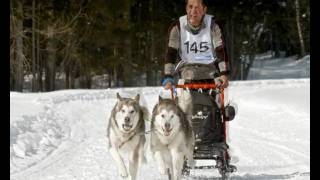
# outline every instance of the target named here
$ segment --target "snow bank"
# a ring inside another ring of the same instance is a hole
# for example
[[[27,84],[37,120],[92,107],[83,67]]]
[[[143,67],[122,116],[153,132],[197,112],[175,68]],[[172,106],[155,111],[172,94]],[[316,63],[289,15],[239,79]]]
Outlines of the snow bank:
[[[285,58],[278,58],[272,59],[266,58],[262,58],[259,56],[256,58],[251,68],[248,76],[248,80],[261,79],[275,79],[296,78],[309,78],[310,76],[310,55],[308,55],[300,59],[296,60],[296,56],[289,57]],[[264,57],[266,56],[261,56]]]

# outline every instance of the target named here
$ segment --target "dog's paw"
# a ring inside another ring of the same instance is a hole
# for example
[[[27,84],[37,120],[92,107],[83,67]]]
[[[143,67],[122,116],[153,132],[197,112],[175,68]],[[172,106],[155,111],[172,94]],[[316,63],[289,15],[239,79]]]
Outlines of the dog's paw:
[[[128,173],[126,169],[121,169],[120,168],[119,173],[122,178],[127,178],[128,177]]]

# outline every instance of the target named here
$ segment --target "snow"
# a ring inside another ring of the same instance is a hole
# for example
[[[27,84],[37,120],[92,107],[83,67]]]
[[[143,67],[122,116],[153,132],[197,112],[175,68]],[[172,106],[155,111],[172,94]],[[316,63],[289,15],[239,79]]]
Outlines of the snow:
[[[295,78],[309,78],[310,76],[310,55],[308,55],[303,58],[296,60],[295,61],[295,56],[284,58],[280,58],[270,59],[270,53],[266,53],[257,58],[254,62],[252,68],[251,66],[250,72],[248,78],[249,80],[258,79],[272,79]]]
[[[81,179],[85,180],[120,179],[112,159],[106,149],[106,143],[105,139],[107,120],[116,100],[116,93],[119,92],[123,96],[132,97],[139,92],[141,96],[140,102],[151,111],[158,99],[159,95],[171,97],[169,92],[160,87],[139,87],[137,88],[125,88],[97,90],[63,90],[45,93],[24,93],[10,92],[10,179],[17,180],[23,180],[27,179],[34,180],[64,180]],[[231,179],[310,179],[310,82],[309,78],[310,56],[297,60],[293,58],[274,59],[268,60],[259,56],[255,62],[249,75],[249,81],[231,81],[229,87],[226,91],[226,97],[228,101],[238,104],[238,113],[233,121],[229,122],[229,133],[231,150],[234,158],[233,162],[239,170],[231,175]],[[158,168],[151,155],[147,143],[146,147],[147,163],[143,165],[140,171],[139,179],[167,179],[159,175]],[[191,179],[218,179],[219,175],[217,170],[191,171]],[[213,163],[213,161],[199,161],[196,163]],[[151,122],[147,121],[145,125],[149,126]]]

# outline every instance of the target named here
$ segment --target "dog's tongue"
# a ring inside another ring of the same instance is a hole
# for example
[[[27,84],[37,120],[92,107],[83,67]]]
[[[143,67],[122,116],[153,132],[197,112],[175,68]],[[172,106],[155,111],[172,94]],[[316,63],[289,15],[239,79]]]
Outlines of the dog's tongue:
[[[126,130],[127,130],[131,129],[132,125],[128,124],[123,124],[123,128]]]
[[[125,127],[131,127],[131,125],[129,124],[124,124]]]
[[[169,136],[172,129],[166,129],[165,127],[164,135],[168,136],[168,134]]]

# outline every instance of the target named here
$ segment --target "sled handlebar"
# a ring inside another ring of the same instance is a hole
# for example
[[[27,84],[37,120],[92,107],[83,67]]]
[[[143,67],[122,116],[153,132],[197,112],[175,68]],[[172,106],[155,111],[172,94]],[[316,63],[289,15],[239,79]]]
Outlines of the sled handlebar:
[[[175,88],[182,88],[199,89],[218,89],[218,92],[223,96],[220,98],[224,99],[224,89],[223,87],[212,83],[210,84],[203,83],[201,84],[181,84],[175,85]],[[170,88],[171,92],[172,99],[174,99],[174,91],[175,90],[171,89]]]
[[[203,83],[201,84],[185,84],[181,85],[181,83],[179,86],[179,84],[174,87],[177,88],[182,88],[199,89],[218,89],[219,94],[221,102],[220,100],[220,103],[223,110],[224,108],[224,89],[223,87],[212,83],[210,84]],[[171,94],[173,100],[174,98],[174,96],[173,89],[169,89],[171,90]]]
[[[179,85],[179,84],[174,87],[179,88],[185,88],[200,89],[215,89],[220,88],[218,89],[223,89],[223,88],[215,84],[187,84]]]

